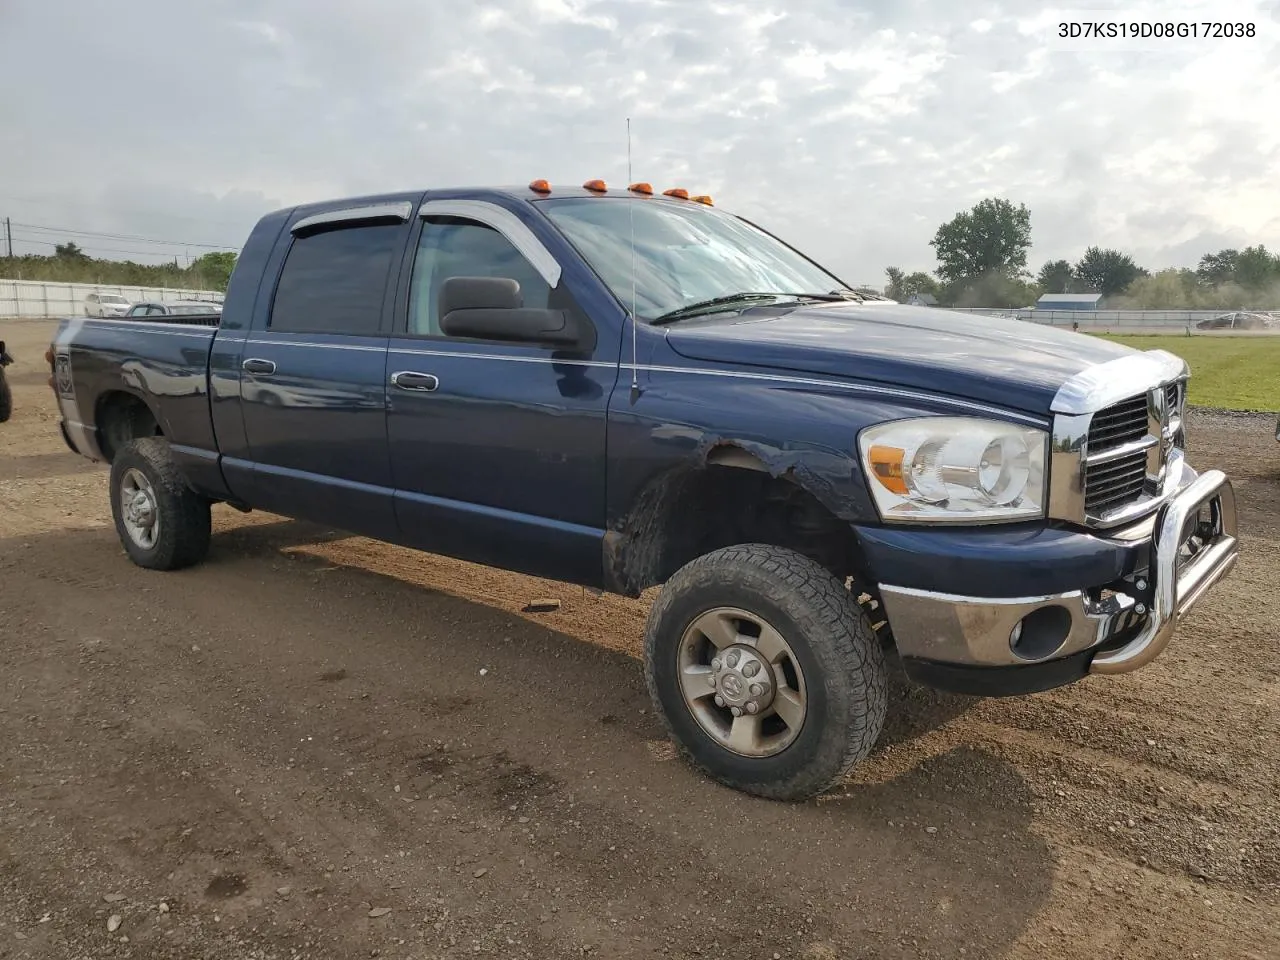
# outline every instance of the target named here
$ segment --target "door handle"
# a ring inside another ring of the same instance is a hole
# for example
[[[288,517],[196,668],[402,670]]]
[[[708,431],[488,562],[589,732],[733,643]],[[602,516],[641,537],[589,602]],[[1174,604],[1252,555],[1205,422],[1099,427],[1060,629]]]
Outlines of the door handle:
[[[256,374],[273,374],[276,369],[276,365],[274,361],[255,358],[248,358],[243,361],[242,368],[245,372]]]
[[[410,371],[401,371],[392,374],[390,379],[392,384],[400,389],[418,392],[433,392],[439,387],[439,380],[435,375]]]

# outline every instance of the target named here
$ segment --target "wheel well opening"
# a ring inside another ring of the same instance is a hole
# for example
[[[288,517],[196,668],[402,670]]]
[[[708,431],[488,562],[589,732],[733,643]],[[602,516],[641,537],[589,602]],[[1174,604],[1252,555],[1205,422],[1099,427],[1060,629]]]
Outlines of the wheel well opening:
[[[717,447],[704,466],[681,468],[649,487],[621,527],[612,536],[614,547],[609,553],[614,579],[632,596],[665,581],[684,564],[712,550],[741,543],[760,542],[793,549],[823,566],[842,581],[851,577],[866,583],[865,566],[857,539],[849,524],[841,519],[786,473],[775,477],[755,455],[736,447]]]
[[[152,436],[163,436],[163,431],[154,414],[143,400],[132,394],[116,391],[104,395],[99,401],[95,418],[100,448],[106,461],[110,463],[119,449],[131,440]]]

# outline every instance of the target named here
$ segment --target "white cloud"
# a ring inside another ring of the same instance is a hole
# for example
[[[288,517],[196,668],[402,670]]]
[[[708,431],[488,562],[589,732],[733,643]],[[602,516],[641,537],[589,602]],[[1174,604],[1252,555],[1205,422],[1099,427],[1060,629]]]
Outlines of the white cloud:
[[[632,116],[636,178],[707,192],[811,253],[850,280],[882,283],[885,265],[932,269],[930,239],[939,223],[989,194],[1028,204],[1033,216],[1032,265],[1098,244],[1125,248],[1148,266],[1191,262],[1223,242],[1280,244],[1280,128],[1267,121],[1280,99],[1280,25],[1258,5],[1236,4],[1260,25],[1256,39],[1175,45],[1154,52],[1080,53],[1052,49],[1052,15],[1028,14],[1025,2],[901,0],[676,3],[671,0],[373,0],[359,7],[339,0],[223,0],[215,5],[150,1],[97,6],[68,0],[8,0],[0,6],[0,84],[15,91],[0,132],[0,213],[20,222],[237,245],[260,214],[275,206],[350,193],[456,184],[626,180],[624,117]]]

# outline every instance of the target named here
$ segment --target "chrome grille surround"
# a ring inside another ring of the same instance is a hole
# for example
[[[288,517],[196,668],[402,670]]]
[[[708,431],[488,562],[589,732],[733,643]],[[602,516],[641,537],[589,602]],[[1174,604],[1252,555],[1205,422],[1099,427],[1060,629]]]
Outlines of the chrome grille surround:
[[[1106,529],[1130,523],[1152,513],[1183,484],[1185,437],[1182,420],[1189,371],[1184,360],[1160,349],[1114,359],[1082,371],[1062,385],[1051,404],[1050,481],[1047,516],[1087,527]]]

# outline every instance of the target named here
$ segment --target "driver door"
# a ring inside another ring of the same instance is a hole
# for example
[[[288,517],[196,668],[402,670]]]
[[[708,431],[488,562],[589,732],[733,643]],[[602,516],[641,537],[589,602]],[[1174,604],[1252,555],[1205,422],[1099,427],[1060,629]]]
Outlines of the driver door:
[[[600,343],[589,351],[449,337],[439,329],[440,288],[449,277],[502,277],[517,281],[524,306],[581,311],[563,284],[559,265],[526,224],[503,206],[486,201],[424,203],[407,292],[400,306],[388,354],[388,431],[397,518],[402,542],[422,549],[526,573],[595,586],[602,578],[601,542],[605,517],[605,444],[607,404],[618,375],[618,343]]]

